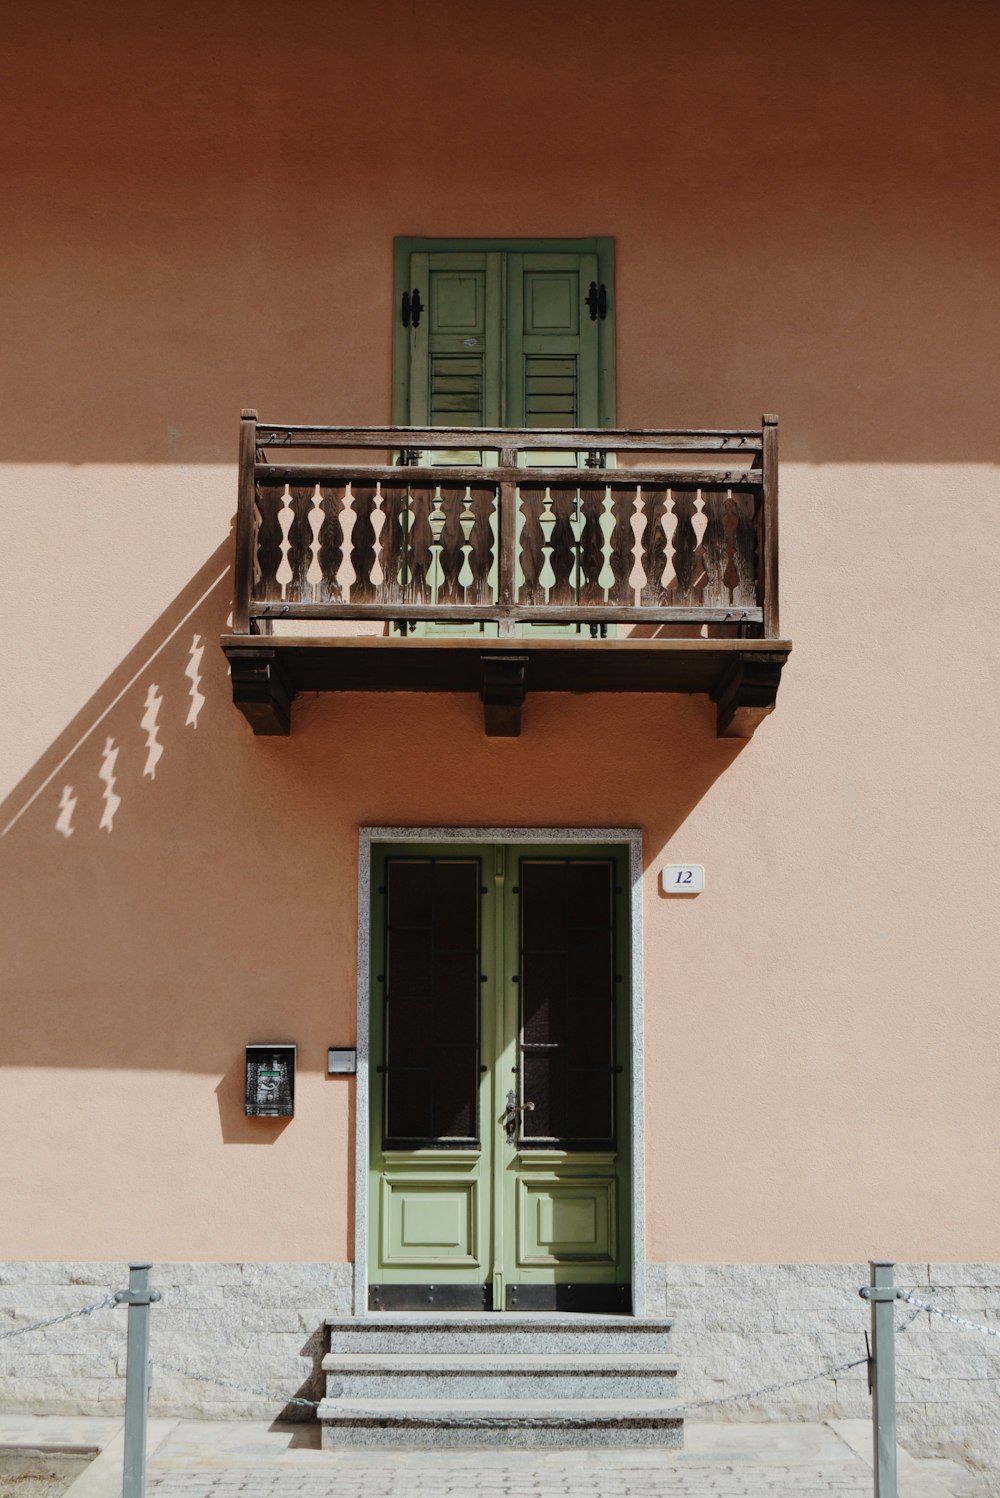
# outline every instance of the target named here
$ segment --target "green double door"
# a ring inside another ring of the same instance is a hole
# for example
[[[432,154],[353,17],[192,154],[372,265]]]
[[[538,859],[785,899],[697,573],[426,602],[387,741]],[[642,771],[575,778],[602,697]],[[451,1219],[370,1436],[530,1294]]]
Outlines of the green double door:
[[[372,1052],[371,1056],[369,1304],[372,1309],[630,1310],[628,947],[627,882],[623,849],[590,845],[440,845],[381,846],[373,870]]]

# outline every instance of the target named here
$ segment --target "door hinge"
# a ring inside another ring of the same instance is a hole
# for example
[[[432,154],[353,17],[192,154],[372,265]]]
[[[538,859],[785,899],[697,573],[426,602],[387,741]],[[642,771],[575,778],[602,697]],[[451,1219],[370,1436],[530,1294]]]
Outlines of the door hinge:
[[[417,328],[420,323],[421,314],[424,308],[418,287],[411,290],[403,290],[401,304],[401,318],[403,326]]]
[[[608,306],[607,288],[605,284],[591,281],[585,303],[589,309],[590,321],[605,320],[607,316]]]

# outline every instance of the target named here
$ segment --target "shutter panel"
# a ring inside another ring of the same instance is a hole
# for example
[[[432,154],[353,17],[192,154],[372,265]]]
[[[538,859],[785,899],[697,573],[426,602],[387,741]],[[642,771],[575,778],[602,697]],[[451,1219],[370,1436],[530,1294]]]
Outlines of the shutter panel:
[[[518,253],[508,256],[507,385],[507,425],[533,428],[599,426],[598,380],[599,357],[597,321],[592,321],[584,301],[591,281],[598,280],[598,259],[594,253]]]
[[[410,256],[410,285],[419,289],[424,305],[419,327],[410,331],[408,425],[481,427],[501,424],[501,398],[502,256],[498,253],[417,252]]]
[[[596,253],[512,253],[508,258],[507,388],[508,424],[531,428],[599,426],[598,381],[599,357],[597,321],[592,321],[584,301],[590,282],[599,277]],[[576,636],[583,632],[583,625],[520,624],[517,631],[520,636]],[[522,455],[524,465],[573,466],[580,461],[572,451],[546,451]],[[546,547],[550,547],[555,517],[548,505],[540,521]],[[582,524],[577,500],[570,522],[577,538]]]

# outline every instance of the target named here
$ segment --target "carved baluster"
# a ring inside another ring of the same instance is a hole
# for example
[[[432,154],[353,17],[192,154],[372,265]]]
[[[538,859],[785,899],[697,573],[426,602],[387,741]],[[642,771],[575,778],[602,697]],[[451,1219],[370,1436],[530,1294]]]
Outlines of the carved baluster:
[[[522,486],[520,490],[520,509],[525,521],[521,530],[519,560],[523,580],[518,594],[519,602],[526,605],[539,604],[545,601],[540,579],[544,561],[542,516],[544,508],[545,488]]]
[[[731,491],[727,496],[725,504],[724,519],[726,542],[726,562],[723,576],[724,600],[731,605],[734,589],[739,585],[739,574],[735,565],[734,555],[735,535],[737,524],[736,506]]]
[[[350,589],[350,601],[355,602],[375,602],[376,590],[371,576],[375,561],[375,532],[372,518],[376,502],[376,486],[358,484],[352,486],[352,497],[351,508],[356,518],[353,526],[351,558],[354,574]]]
[[[258,516],[256,556],[258,576],[255,585],[255,598],[259,601],[280,599],[283,593],[277,575],[283,559],[282,544],[283,539],[280,518],[284,502],[284,487],[258,485],[256,491],[256,505]]]
[[[673,539],[673,564],[674,578],[667,591],[672,603],[690,605],[693,601],[693,593],[696,563],[697,539],[693,521],[695,509],[695,494],[691,491],[674,491],[672,508],[676,523]]]
[[[580,601],[589,604],[597,604],[605,602],[605,594],[600,581],[604,566],[604,538],[602,530],[602,521],[604,510],[605,491],[603,487],[581,490],[582,502],[583,525],[580,542],[580,556],[583,581],[580,592]]]
[[[614,580],[608,596],[608,603],[619,605],[631,605],[635,599],[630,580],[634,562],[634,541],[632,521],[639,489],[624,489],[616,487],[612,492],[612,513],[614,517],[614,527],[611,538],[610,565]]]
[[[738,578],[732,592],[733,606],[753,607],[760,602],[758,569],[757,528],[757,497],[753,491],[733,491],[732,500],[736,515],[736,521],[733,545],[733,562]]]
[[[497,491],[494,486],[474,486],[470,488],[472,513],[474,517],[469,542],[469,563],[472,574],[472,580],[467,590],[467,601],[473,604],[486,605],[494,601],[490,578],[494,557],[493,517],[495,512]]]
[[[575,601],[575,588],[570,580],[575,568],[576,556],[576,542],[572,526],[577,500],[577,491],[559,487],[552,492],[552,506],[554,521],[551,538],[551,551],[550,556],[554,579],[549,601],[554,604],[567,604]]]
[[[727,560],[727,541],[725,520],[726,506],[726,496],[724,491],[702,489],[702,506],[706,521],[701,550],[705,576],[702,598],[703,605],[711,607],[724,606],[728,601],[724,578]]]
[[[408,562],[409,581],[406,590],[409,600],[414,603],[427,603],[432,601],[429,581],[433,560],[432,544],[433,534],[430,517],[436,490],[429,488],[410,488],[410,499],[412,518]]]
[[[645,580],[641,590],[640,601],[643,606],[657,606],[664,602],[666,595],[662,580],[667,561],[667,544],[663,521],[668,491],[648,489],[642,491],[642,511],[645,522],[642,537],[642,563]]]
[[[464,507],[465,489],[450,486],[441,488],[441,507],[443,519],[439,537],[440,549],[441,582],[439,592],[439,601],[451,604],[459,604],[465,602],[465,591],[459,581],[464,558],[464,534],[462,526],[462,512]]]
[[[408,490],[402,486],[389,486],[384,483],[380,486],[384,521],[380,540],[379,557],[383,580],[381,588],[382,596],[386,602],[401,602],[403,598],[402,574],[404,550],[403,515],[408,503]]]
[[[320,507],[324,517],[318,536],[318,561],[323,575],[316,586],[315,595],[317,601],[342,601],[342,590],[337,576],[343,561],[343,546],[344,536],[340,518],[344,502],[345,490],[341,488],[320,487]]]
[[[309,582],[308,575],[312,560],[312,550],[313,540],[311,518],[314,496],[314,486],[301,487],[290,487],[290,506],[292,517],[288,533],[287,561],[291,570],[291,577],[286,590],[286,599],[291,602],[307,602],[312,600],[312,586]]]

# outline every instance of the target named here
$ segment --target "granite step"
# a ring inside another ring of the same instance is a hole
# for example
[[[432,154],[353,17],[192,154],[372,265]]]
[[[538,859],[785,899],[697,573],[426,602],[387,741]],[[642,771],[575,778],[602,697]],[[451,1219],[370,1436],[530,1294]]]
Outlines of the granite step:
[[[682,1444],[683,1410],[677,1401],[650,1399],[477,1399],[456,1400],[326,1399],[318,1407],[324,1449],[343,1447],[449,1447],[472,1446],[535,1448],[539,1447],[628,1446],[678,1447]]]
[[[661,1318],[563,1313],[468,1313],[376,1312],[357,1317],[328,1317],[331,1352],[398,1353],[486,1353],[610,1355],[645,1352],[663,1354],[669,1351],[671,1320]]]
[[[671,1399],[676,1382],[677,1364],[668,1358],[645,1352],[624,1354],[454,1353],[351,1353],[333,1352],[323,1359],[328,1399],[409,1399],[420,1402],[435,1398],[450,1400],[484,1398],[501,1400],[524,1399]]]

